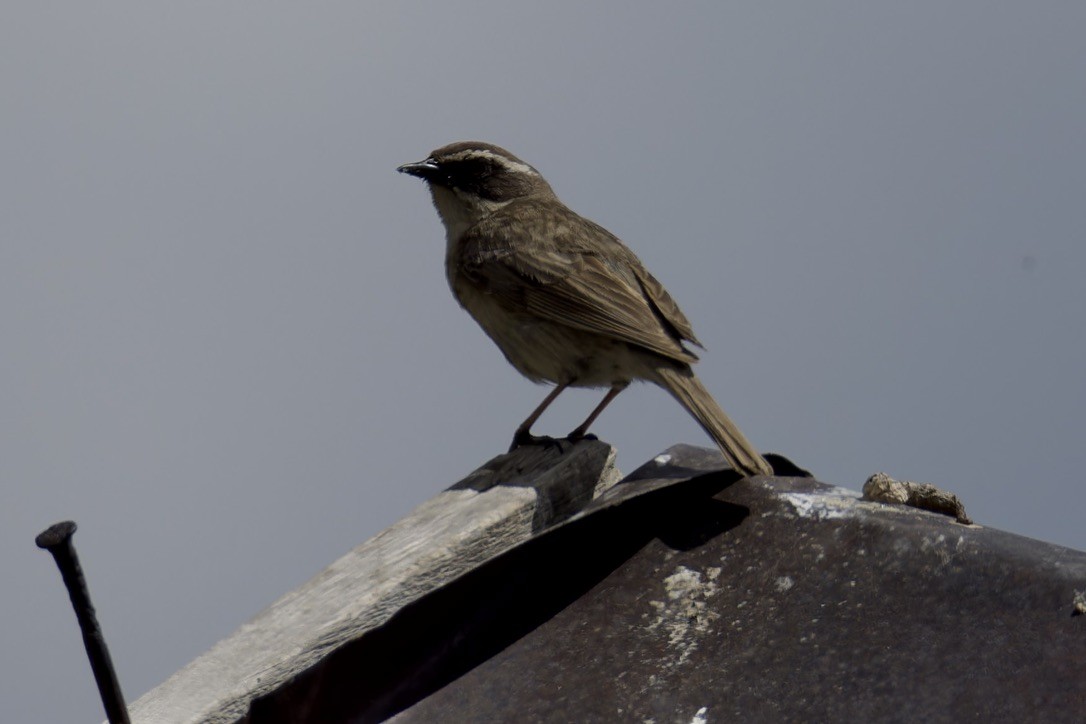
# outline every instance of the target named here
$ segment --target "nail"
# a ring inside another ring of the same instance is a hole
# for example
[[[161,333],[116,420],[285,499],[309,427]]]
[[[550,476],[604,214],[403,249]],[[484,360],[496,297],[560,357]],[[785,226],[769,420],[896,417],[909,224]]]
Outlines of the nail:
[[[129,724],[130,719],[115,671],[89,595],[89,591],[72,542],[72,536],[77,528],[74,521],[65,521],[53,525],[38,535],[35,540],[37,546],[50,552],[59,568],[78,620],[87,653],[103,704],[110,724]]]

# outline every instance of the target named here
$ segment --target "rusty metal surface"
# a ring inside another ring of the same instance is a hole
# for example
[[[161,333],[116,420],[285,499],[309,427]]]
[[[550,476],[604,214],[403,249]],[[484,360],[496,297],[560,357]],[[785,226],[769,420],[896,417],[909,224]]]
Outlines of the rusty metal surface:
[[[1086,616],[1073,615],[1074,591],[1086,589],[1086,554],[920,511],[859,501],[856,494],[800,477],[739,480],[730,471],[714,472],[720,458],[703,449],[678,446],[637,471],[593,508],[486,564],[397,614],[386,626],[344,647],[288,686],[253,704],[251,721],[378,721],[393,715],[401,722],[516,721],[933,721],[970,720],[1079,721],[1086,710]]]

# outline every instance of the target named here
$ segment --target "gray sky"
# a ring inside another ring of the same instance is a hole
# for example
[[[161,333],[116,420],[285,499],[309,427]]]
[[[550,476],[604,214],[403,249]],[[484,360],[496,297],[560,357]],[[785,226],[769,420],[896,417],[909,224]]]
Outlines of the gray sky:
[[[501,3],[85,3],[18,3],[0,23],[0,401],[0,566],[5,580],[0,638],[0,721],[95,722],[103,718],[72,613],[51,560],[33,546],[33,535],[57,519],[76,519],[78,544],[125,693],[133,700],[331,561],[506,447],[514,428],[547,391],[520,378],[449,294],[443,273],[443,234],[423,185],[394,171],[449,141],[475,138],[502,144],[540,169],[569,205],[623,237],[678,300],[707,348],[698,373],[755,444],[785,454],[826,481],[857,489],[872,472],[934,483],[960,494],[979,523],[1082,549],[1086,335],[1086,91],[1086,4],[1045,2],[552,3],[527,8]],[[625,392],[594,426],[627,472],[674,442],[712,443],[664,392],[640,385]],[[564,435],[598,402],[596,391],[566,393],[536,430]]]

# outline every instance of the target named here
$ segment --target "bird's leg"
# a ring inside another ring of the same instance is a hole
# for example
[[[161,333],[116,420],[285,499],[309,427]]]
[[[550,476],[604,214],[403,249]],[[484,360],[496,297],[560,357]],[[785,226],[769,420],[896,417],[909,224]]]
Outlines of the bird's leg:
[[[629,381],[623,381],[619,382],[615,382],[603,399],[591,413],[585,421],[573,431],[569,434],[568,439],[572,441],[580,440],[585,438],[588,430],[591,425],[613,399],[629,385]]]
[[[510,452],[523,445],[537,444],[551,442],[553,438],[533,436],[530,432],[530,428],[539,418],[551,403],[557,398],[560,393],[570,385],[572,381],[558,384],[546,397],[542,402],[521,424],[515,432]]]

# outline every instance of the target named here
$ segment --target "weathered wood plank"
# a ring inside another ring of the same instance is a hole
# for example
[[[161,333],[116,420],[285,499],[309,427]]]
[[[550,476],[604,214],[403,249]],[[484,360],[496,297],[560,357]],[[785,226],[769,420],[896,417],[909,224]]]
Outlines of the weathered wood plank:
[[[386,622],[398,610],[557,521],[570,516],[621,478],[614,464],[615,450],[599,441],[583,441],[572,447],[529,447],[498,456],[381,533],[352,550],[302,586],[290,592],[131,706],[133,722],[234,722],[245,715],[252,698],[267,693],[349,641]]]

